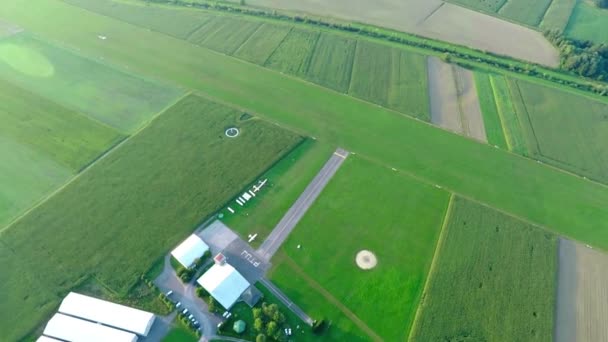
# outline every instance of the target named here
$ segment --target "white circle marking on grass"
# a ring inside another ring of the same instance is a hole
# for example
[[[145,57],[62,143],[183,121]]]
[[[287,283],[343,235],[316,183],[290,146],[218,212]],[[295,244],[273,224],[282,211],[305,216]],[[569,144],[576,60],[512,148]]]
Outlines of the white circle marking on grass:
[[[225,135],[230,138],[234,138],[238,136],[240,132],[239,132],[238,128],[235,127],[231,127],[227,129],[226,128]]]
[[[373,268],[376,267],[377,263],[377,259],[375,255],[375,254],[370,251],[366,250],[362,250],[357,253],[355,260],[358,267],[364,270],[368,270]]]

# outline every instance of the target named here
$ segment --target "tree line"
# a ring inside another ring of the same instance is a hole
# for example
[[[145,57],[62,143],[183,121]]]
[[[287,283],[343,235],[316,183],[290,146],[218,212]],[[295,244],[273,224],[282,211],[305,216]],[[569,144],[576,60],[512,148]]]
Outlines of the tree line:
[[[560,65],[562,69],[573,72],[578,75],[602,81],[608,80],[608,44],[578,40],[567,38],[559,30],[550,30],[545,32],[547,39],[555,45],[559,49],[561,58]]]

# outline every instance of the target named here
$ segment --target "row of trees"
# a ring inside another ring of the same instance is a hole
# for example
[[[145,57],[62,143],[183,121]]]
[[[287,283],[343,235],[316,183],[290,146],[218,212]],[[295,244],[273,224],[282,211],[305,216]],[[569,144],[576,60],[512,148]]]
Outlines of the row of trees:
[[[608,96],[608,85],[595,83],[584,80],[573,79],[555,72],[551,72],[537,65],[513,60],[507,57],[494,55],[490,53],[480,54],[470,54],[465,50],[446,43],[440,42],[410,34],[389,32],[366,26],[345,23],[329,22],[317,18],[295,15],[289,15],[278,12],[246,7],[241,7],[224,2],[194,2],[186,0],[145,0],[149,2],[165,3],[182,6],[195,7],[277,19],[277,20],[299,22],[342,31],[350,32],[391,42],[429,50],[443,55],[445,59],[456,60],[463,66],[474,66],[481,63],[487,66],[506,70],[539,78],[573,88],[598,94],[604,96]]]
[[[271,304],[269,305],[265,302],[263,302],[261,307],[252,309],[254,321],[253,328],[258,334],[256,341],[265,341],[269,339],[276,341],[282,341],[286,339],[282,331],[283,326],[286,320],[284,314],[279,309],[277,304]]]
[[[560,50],[561,62],[561,67],[566,70],[573,72],[581,76],[592,78],[602,81],[608,80],[608,45],[595,43],[588,41],[583,41],[567,38],[559,31],[555,30],[545,31],[545,36]]]

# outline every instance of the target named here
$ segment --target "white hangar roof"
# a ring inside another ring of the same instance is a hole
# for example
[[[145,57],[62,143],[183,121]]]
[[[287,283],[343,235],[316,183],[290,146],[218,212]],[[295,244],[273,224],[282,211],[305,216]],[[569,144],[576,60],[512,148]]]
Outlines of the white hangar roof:
[[[245,290],[247,290],[250,286],[249,282],[233,267],[230,265],[225,263],[221,265],[217,264],[214,265],[196,281],[209,292],[211,296],[217,300],[223,307],[227,309],[231,308]]]
[[[209,250],[209,246],[198,236],[194,234],[192,234],[171,252],[172,256],[185,267],[188,268],[193,264],[196,259],[201,257],[205,252]]]
[[[47,324],[44,331],[44,335],[51,336],[58,339],[73,342],[136,342],[138,337],[134,334],[91,322],[58,313],[56,313]]]

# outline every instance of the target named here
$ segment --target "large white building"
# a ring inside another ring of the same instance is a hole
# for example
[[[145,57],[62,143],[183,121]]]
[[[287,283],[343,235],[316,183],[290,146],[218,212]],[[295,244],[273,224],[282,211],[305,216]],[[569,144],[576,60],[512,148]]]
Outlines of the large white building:
[[[209,251],[209,247],[200,237],[195,234],[192,234],[171,252],[171,255],[186,268],[190,267],[194,264],[195,260],[203,256],[205,252]]]
[[[228,309],[232,307],[240,297],[250,286],[249,282],[233,267],[226,263],[216,263],[204,274],[200,277],[197,281],[211,296],[225,308]]]
[[[62,341],[49,337],[45,336],[41,336],[35,341],[38,342],[60,342]]]
[[[51,319],[47,324],[43,333],[44,335],[65,341],[72,342],[137,342],[137,335],[132,333],[116,329],[99,324],[57,313]]]
[[[148,312],[99,299],[71,292],[63,300],[58,310],[61,313],[99,323],[116,328],[131,332],[139,335],[146,336],[154,322],[155,318],[154,314]]]

